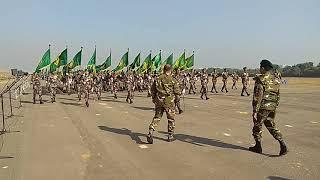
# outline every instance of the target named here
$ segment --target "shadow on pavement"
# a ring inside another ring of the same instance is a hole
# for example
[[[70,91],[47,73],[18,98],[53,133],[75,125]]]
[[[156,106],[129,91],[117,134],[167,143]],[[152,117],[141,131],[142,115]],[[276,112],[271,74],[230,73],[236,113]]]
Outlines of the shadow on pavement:
[[[212,146],[223,148],[236,149],[248,151],[248,149],[240,146],[226,143],[219,140],[206,138],[202,137],[195,136],[183,134],[175,134],[174,136],[177,140],[188,143],[193,144],[199,146],[209,145]],[[168,133],[163,131],[159,131],[159,133],[164,134],[168,134]]]
[[[78,106],[82,106],[83,105],[77,102],[60,102],[61,104],[68,105]]]
[[[146,144],[146,142],[143,142],[140,138],[140,136],[145,136],[143,137],[147,136],[145,134],[132,132],[132,131],[126,128],[122,128],[120,129],[114,128],[103,126],[99,126],[98,125],[99,129],[110,132],[114,133],[119,134],[130,136],[131,139],[137,143],[135,144]]]
[[[267,178],[267,179],[272,180],[292,180],[290,179],[277,176],[270,176],[268,177]]]
[[[140,110],[144,110],[147,111],[154,110],[154,107],[139,107],[136,106],[132,107]]]

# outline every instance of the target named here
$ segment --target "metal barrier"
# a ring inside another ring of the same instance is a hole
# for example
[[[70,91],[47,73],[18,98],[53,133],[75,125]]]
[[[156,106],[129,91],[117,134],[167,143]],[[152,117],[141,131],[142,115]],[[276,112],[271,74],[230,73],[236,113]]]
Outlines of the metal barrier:
[[[0,130],[0,134],[3,134],[7,132],[6,128],[5,119],[4,99],[5,98],[4,95],[8,94],[9,97],[8,97],[10,109],[10,115],[7,117],[11,117],[14,116],[13,111],[13,107],[12,100],[18,100],[19,102],[19,106],[18,108],[22,107],[22,102],[21,97],[25,91],[26,89],[30,87],[30,83],[28,81],[28,77],[30,76],[23,76],[17,79],[9,85],[8,84],[9,80],[0,93],[1,104],[2,116],[2,129]]]

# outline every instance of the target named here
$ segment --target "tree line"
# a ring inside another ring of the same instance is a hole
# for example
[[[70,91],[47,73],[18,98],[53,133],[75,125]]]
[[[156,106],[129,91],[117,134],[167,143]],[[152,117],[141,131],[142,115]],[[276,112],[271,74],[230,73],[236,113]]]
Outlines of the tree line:
[[[313,62],[304,62],[306,63],[302,63],[290,66],[282,66],[274,64],[274,69],[278,70],[284,78],[285,77],[320,77],[320,62],[319,64],[315,66]],[[244,71],[242,69],[234,68],[226,68],[230,74],[235,73],[240,74]],[[215,68],[211,67],[210,69],[209,67],[207,71],[210,75],[213,71],[213,69],[217,69],[216,70],[219,74],[223,72],[224,68]],[[250,76],[254,76],[259,73],[259,69],[247,69],[247,70],[250,75]],[[201,71],[199,68],[197,71]]]

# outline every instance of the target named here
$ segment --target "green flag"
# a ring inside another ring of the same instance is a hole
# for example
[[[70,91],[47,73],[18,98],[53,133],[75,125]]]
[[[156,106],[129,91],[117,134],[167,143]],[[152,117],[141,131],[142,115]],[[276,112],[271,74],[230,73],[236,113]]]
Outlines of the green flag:
[[[140,53],[139,53],[134,60],[129,66],[129,68],[133,70],[138,67],[140,66]]]
[[[51,61],[50,63],[51,59],[50,61],[50,46],[49,44],[49,49],[46,51],[42,57],[42,58],[38,64],[37,68],[36,68],[35,72],[38,73],[42,70],[41,69],[49,65],[50,65]]]
[[[56,60],[51,63],[50,66],[50,72],[52,72],[56,71],[56,69],[63,65],[66,65],[67,63],[67,47],[65,50],[60,53]]]
[[[164,65],[167,64],[171,65],[172,67],[173,63],[173,52],[163,63]]]
[[[194,51],[193,54],[189,57],[186,59],[186,63],[185,68],[188,69],[188,70],[193,68],[194,64]]]
[[[81,65],[82,53],[82,46],[81,49],[74,57],[72,61],[67,64],[68,69],[70,70],[76,67]]]
[[[154,71],[158,71],[161,65],[161,51],[160,49],[160,53],[153,58],[152,60],[152,64],[151,71],[153,72]]]
[[[111,51],[109,56],[103,64],[96,66],[96,72],[99,72],[104,70],[110,67],[111,65]]]
[[[87,64],[87,70],[95,71],[96,61],[96,48],[95,46],[94,52]]]
[[[126,67],[128,66],[128,57],[129,49],[128,52],[127,52],[124,54],[119,62],[118,66],[114,69],[113,68],[113,72],[117,72],[122,70]]]
[[[138,72],[140,73],[144,73],[150,68],[152,64],[151,53],[145,58],[145,59],[142,65],[139,67]]]
[[[185,67],[185,52],[183,52],[183,53],[175,62],[173,66],[173,69],[184,69]]]

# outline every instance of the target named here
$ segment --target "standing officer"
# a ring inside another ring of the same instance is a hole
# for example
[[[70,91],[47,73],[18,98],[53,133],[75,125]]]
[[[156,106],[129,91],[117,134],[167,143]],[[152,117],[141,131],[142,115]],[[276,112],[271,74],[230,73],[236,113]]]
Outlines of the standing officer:
[[[262,124],[264,124],[272,136],[279,142],[280,146],[280,151],[279,156],[287,154],[287,148],[280,132],[276,127],[274,119],[276,114],[276,109],[279,103],[280,93],[279,88],[280,90],[280,81],[276,77],[273,71],[272,72],[273,67],[271,62],[267,60],[262,60],[260,63],[260,71],[261,75],[257,75],[255,78],[254,94],[252,103],[253,109],[253,114],[252,114],[254,126],[252,132],[256,143],[255,146],[249,148],[250,151],[258,153],[262,153],[261,141],[262,129]]]
[[[156,81],[154,81],[152,85],[151,92],[152,100],[155,105],[155,115],[149,127],[149,134],[147,135],[147,139],[148,143],[152,144],[153,142],[153,133],[158,125],[162,117],[164,112],[166,112],[167,117],[168,121],[168,140],[169,142],[173,140],[173,137],[175,125],[175,118],[174,120],[175,112],[175,108],[174,99],[176,95],[180,95],[181,91],[179,88],[179,86],[176,81],[171,75],[172,71],[172,67],[168,64],[164,66],[164,73],[158,77]]]

